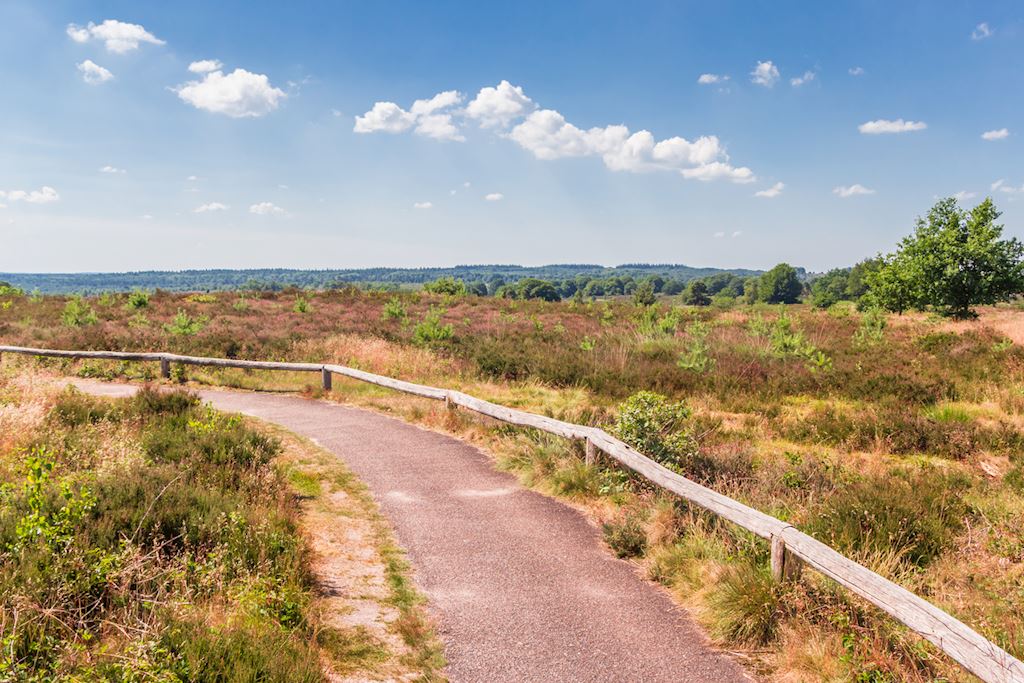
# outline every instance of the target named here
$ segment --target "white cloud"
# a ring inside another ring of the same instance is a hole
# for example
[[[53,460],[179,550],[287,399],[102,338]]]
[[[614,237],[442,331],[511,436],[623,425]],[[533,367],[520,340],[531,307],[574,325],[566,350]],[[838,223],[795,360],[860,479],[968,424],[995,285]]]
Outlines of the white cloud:
[[[723,231],[717,231],[719,232],[715,232],[713,236],[716,238],[724,238],[726,233]]]
[[[705,180],[726,177],[738,182],[746,182],[754,176],[747,168],[736,169],[724,162],[728,159],[716,136],[704,136],[692,142],[678,136],[657,142],[649,131],[643,130],[631,133],[625,125],[613,125],[583,130],[566,121],[560,113],[554,110],[541,109],[530,114],[524,122],[514,127],[508,137],[540,159],[550,160],[568,157],[600,156],[610,170],[638,172],[661,170],[679,171],[684,177]]]
[[[755,192],[753,196],[764,198],[775,198],[782,192],[785,186],[781,181],[774,184],[774,185],[767,189]]]
[[[874,194],[875,190],[867,188],[860,184],[855,184],[848,186],[838,186],[834,188],[832,192],[842,198],[847,198],[859,195],[867,195]]]
[[[728,81],[730,77],[728,75],[724,75],[708,73],[704,73],[699,76],[696,83],[703,85],[710,85]]]
[[[1003,129],[992,130],[984,132],[981,136],[983,140],[991,141],[1003,139],[1007,138],[1010,134],[1007,128],[1001,128]]]
[[[203,213],[227,210],[229,207],[223,203],[217,202],[211,202],[206,204],[201,205],[194,210],[195,213]]]
[[[471,185],[470,181],[464,181],[463,186],[465,188],[469,188]]]
[[[49,203],[58,201],[60,198],[58,192],[53,188],[49,186],[44,186],[38,190],[26,191],[22,190],[0,191],[0,200],[5,198],[10,202],[14,202],[23,201],[29,203]]]
[[[1009,194],[1019,194],[1024,193],[1024,185],[1017,187],[1007,185],[1005,179],[1000,179],[991,184],[990,188],[993,192],[997,191]]]
[[[98,25],[92,22],[84,27],[73,24],[68,25],[66,32],[75,42],[84,43],[92,39],[103,41],[107,50],[114,53],[123,54],[136,49],[144,42],[156,45],[164,45],[165,41],[158,39],[139,25],[109,19]]]
[[[860,66],[855,66],[848,69],[848,73],[852,76],[860,76],[865,74],[865,69]]]
[[[429,209],[433,207],[433,203],[429,201],[423,202],[416,202],[412,205],[414,209]]]
[[[791,78],[790,81],[792,87],[799,87],[816,79],[816,73],[812,71],[805,71],[803,75],[799,77]]]
[[[988,22],[980,22],[971,33],[971,39],[976,41],[985,39],[991,37],[995,31],[989,27]]]
[[[731,238],[735,238],[739,237],[743,235],[743,231],[741,230],[736,230],[731,233]]]
[[[408,111],[393,102],[377,102],[370,111],[361,116],[355,116],[354,133],[372,133],[376,132],[399,133],[415,128],[417,134],[436,139],[460,141],[465,140],[454,123],[451,109],[462,102],[462,95],[455,90],[440,92],[428,100],[416,100]]]
[[[952,196],[959,202],[961,202],[975,198],[977,196],[977,192],[969,191],[959,191]]]
[[[487,128],[499,127],[507,128],[513,120],[520,118],[537,107],[532,100],[525,95],[521,86],[513,86],[507,80],[503,80],[495,87],[485,87],[481,89],[473,100],[467,105],[465,114],[470,118],[477,120],[481,126]]]
[[[505,198],[502,193],[490,193],[486,195],[485,194],[484,199],[491,202],[500,201]]]
[[[925,130],[927,126],[926,122],[914,121],[906,121],[901,118],[894,120],[888,120],[882,119],[866,122],[857,127],[862,134],[891,134]]]
[[[148,221],[153,219],[153,216],[150,214],[145,214],[139,217],[143,220],[144,220]]]
[[[101,173],[116,174],[122,174],[126,173],[125,169],[118,168],[110,165],[106,165],[98,169]]]
[[[759,61],[756,67],[751,73],[751,82],[755,84],[770,88],[774,86],[780,77],[780,72],[771,60],[763,62]]]
[[[408,111],[394,102],[376,102],[370,111],[355,118],[354,133],[386,132],[395,134],[413,131],[417,134],[438,139],[463,141],[458,120],[475,119],[484,127],[506,127],[525,114],[525,118],[500,136],[513,141],[539,159],[551,160],[569,157],[599,156],[610,170],[631,172],[666,171],[678,172],[686,178],[705,180],[725,178],[738,182],[752,182],[755,176],[749,168],[729,165],[729,159],[717,136],[703,136],[692,141],[677,136],[657,141],[647,130],[632,132],[624,125],[612,125],[584,130],[570,123],[556,110],[538,109],[519,87],[502,80],[496,88],[485,87],[463,110],[456,109],[463,97],[456,91],[445,91],[427,100],[417,100]]]
[[[287,212],[280,207],[270,202],[261,202],[259,203],[253,204],[248,208],[249,213],[257,215],[285,215]]]
[[[235,118],[256,117],[262,116],[276,109],[279,105],[280,101],[287,97],[283,91],[271,85],[266,75],[252,73],[237,67],[232,73],[225,75],[219,69],[209,72],[204,75],[201,81],[190,81],[173,90],[181,99],[197,108]]]
[[[88,59],[76,65],[79,72],[81,72],[84,82],[91,85],[97,85],[113,79],[114,77],[110,71]]]
[[[208,59],[192,62],[188,67],[188,71],[195,73],[206,73],[214,71],[221,70],[223,66],[220,60]]]

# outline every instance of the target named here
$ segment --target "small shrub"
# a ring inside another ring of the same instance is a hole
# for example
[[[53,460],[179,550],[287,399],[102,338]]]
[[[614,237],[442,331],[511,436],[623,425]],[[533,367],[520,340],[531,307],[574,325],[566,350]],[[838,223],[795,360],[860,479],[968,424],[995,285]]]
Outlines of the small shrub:
[[[413,339],[415,343],[425,345],[436,342],[446,341],[453,337],[453,326],[450,324],[441,325],[441,318],[445,312],[444,308],[431,306],[423,321],[416,325],[413,331]]]
[[[619,413],[612,431],[615,435],[647,456],[667,466],[680,469],[696,454],[697,446],[686,425],[692,413],[682,402],[670,402],[665,396],[652,392],[641,391],[630,397],[619,406]]]
[[[193,303],[208,304],[216,303],[218,299],[215,295],[208,293],[195,293],[187,297],[186,300]]]
[[[300,296],[295,299],[292,310],[297,313],[304,314],[310,312],[310,306],[309,301],[305,298]]]
[[[65,326],[74,328],[92,325],[98,323],[98,318],[94,310],[80,297],[73,297],[66,302],[61,316],[61,320]]]
[[[193,336],[203,329],[209,320],[203,316],[193,317],[182,309],[178,309],[176,314],[171,323],[164,325],[164,330],[172,335],[183,336]]]
[[[251,307],[247,299],[242,298],[238,298],[232,305],[233,310],[240,312],[244,312],[249,311]]]
[[[647,537],[643,517],[635,512],[629,512],[622,515],[617,519],[603,524],[602,529],[604,538],[617,557],[622,558],[638,557],[644,554],[647,546]]]
[[[853,340],[856,347],[861,348],[867,348],[875,346],[884,341],[884,334],[887,324],[887,316],[883,309],[876,308],[870,308],[863,313],[857,330],[854,334]]]
[[[134,289],[128,296],[126,307],[130,310],[137,310],[147,308],[150,302],[150,293],[147,291],[139,289]]]
[[[443,276],[434,281],[423,284],[424,291],[433,294],[438,294],[452,296],[458,296],[465,295],[467,291],[465,283],[450,276]]]
[[[398,297],[393,297],[385,303],[382,312],[382,320],[388,321],[391,320],[402,321],[406,319],[407,315],[406,308],[402,300]]]
[[[709,356],[709,348],[706,340],[711,328],[706,323],[695,321],[686,328],[689,339],[686,349],[680,353],[677,362],[677,366],[685,370],[702,374],[714,367],[715,359]]]

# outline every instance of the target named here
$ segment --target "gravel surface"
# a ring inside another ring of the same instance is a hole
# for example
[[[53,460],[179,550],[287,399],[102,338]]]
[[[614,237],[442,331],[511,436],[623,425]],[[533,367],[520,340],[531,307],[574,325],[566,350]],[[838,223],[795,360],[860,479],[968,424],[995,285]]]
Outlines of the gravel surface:
[[[737,663],[712,646],[693,620],[660,589],[642,580],[630,564],[613,557],[601,542],[600,533],[575,510],[551,498],[526,490],[510,475],[496,471],[486,455],[461,441],[370,412],[294,396],[204,389],[199,395],[219,409],[239,412],[277,424],[309,438],[340,457],[371,489],[413,564],[415,581],[428,598],[449,663],[447,674],[455,682],[553,681],[716,682],[751,680]],[[129,394],[135,387],[76,380],[83,390],[110,395]]]

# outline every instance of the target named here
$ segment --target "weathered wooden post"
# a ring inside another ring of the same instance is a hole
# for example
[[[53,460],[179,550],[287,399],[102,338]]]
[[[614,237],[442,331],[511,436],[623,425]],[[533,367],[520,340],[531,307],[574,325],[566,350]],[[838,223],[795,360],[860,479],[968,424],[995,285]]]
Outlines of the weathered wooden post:
[[[161,377],[168,380],[171,376],[171,372],[170,361],[165,358],[160,358],[160,367]]]
[[[332,389],[332,372],[327,368],[325,366],[322,370],[322,387],[324,391],[330,392]]]
[[[454,411],[457,409],[457,405],[452,399],[450,393],[446,393],[444,399],[445,403],[445,407],[450,411]]]
[[[781,536],[773,535],[771,539],[771,572],[775,582],[792,581],[799,579],[801,571],[801,561],[786,549],[785,542]]]
[[[597,455],[598,449],[592,440],[588,437],[585,441],[585,463],[588,467],[594,465]]]

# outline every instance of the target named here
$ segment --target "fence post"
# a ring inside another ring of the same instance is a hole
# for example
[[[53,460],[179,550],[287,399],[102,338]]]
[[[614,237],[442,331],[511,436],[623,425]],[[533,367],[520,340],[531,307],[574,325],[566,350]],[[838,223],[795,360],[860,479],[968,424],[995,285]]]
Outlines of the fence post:
[[[330,370],[326,368],[322,368],[322,387],[324,391],[330,392],[332,389],[332,374]]]
[[[165,358],[160,358],[160,369],[161,377],[165,379],[169,379],[171,375],[170,361]]]
[[[771,539],[771,571],[773,578],[776,582],[793,581],[799,579],[801,571],[801,561],[786,549],[785,542],[781,536],[773,535]]]
[[[594,465],[596,458],[598,449],[592,440],[588,437],[585,442],[585,463],[588,467]]]
[[[444,400],[446,409],[450,411],[455,411],[457,407],[455,403],[451,398],[450,393],[446,393]]]

